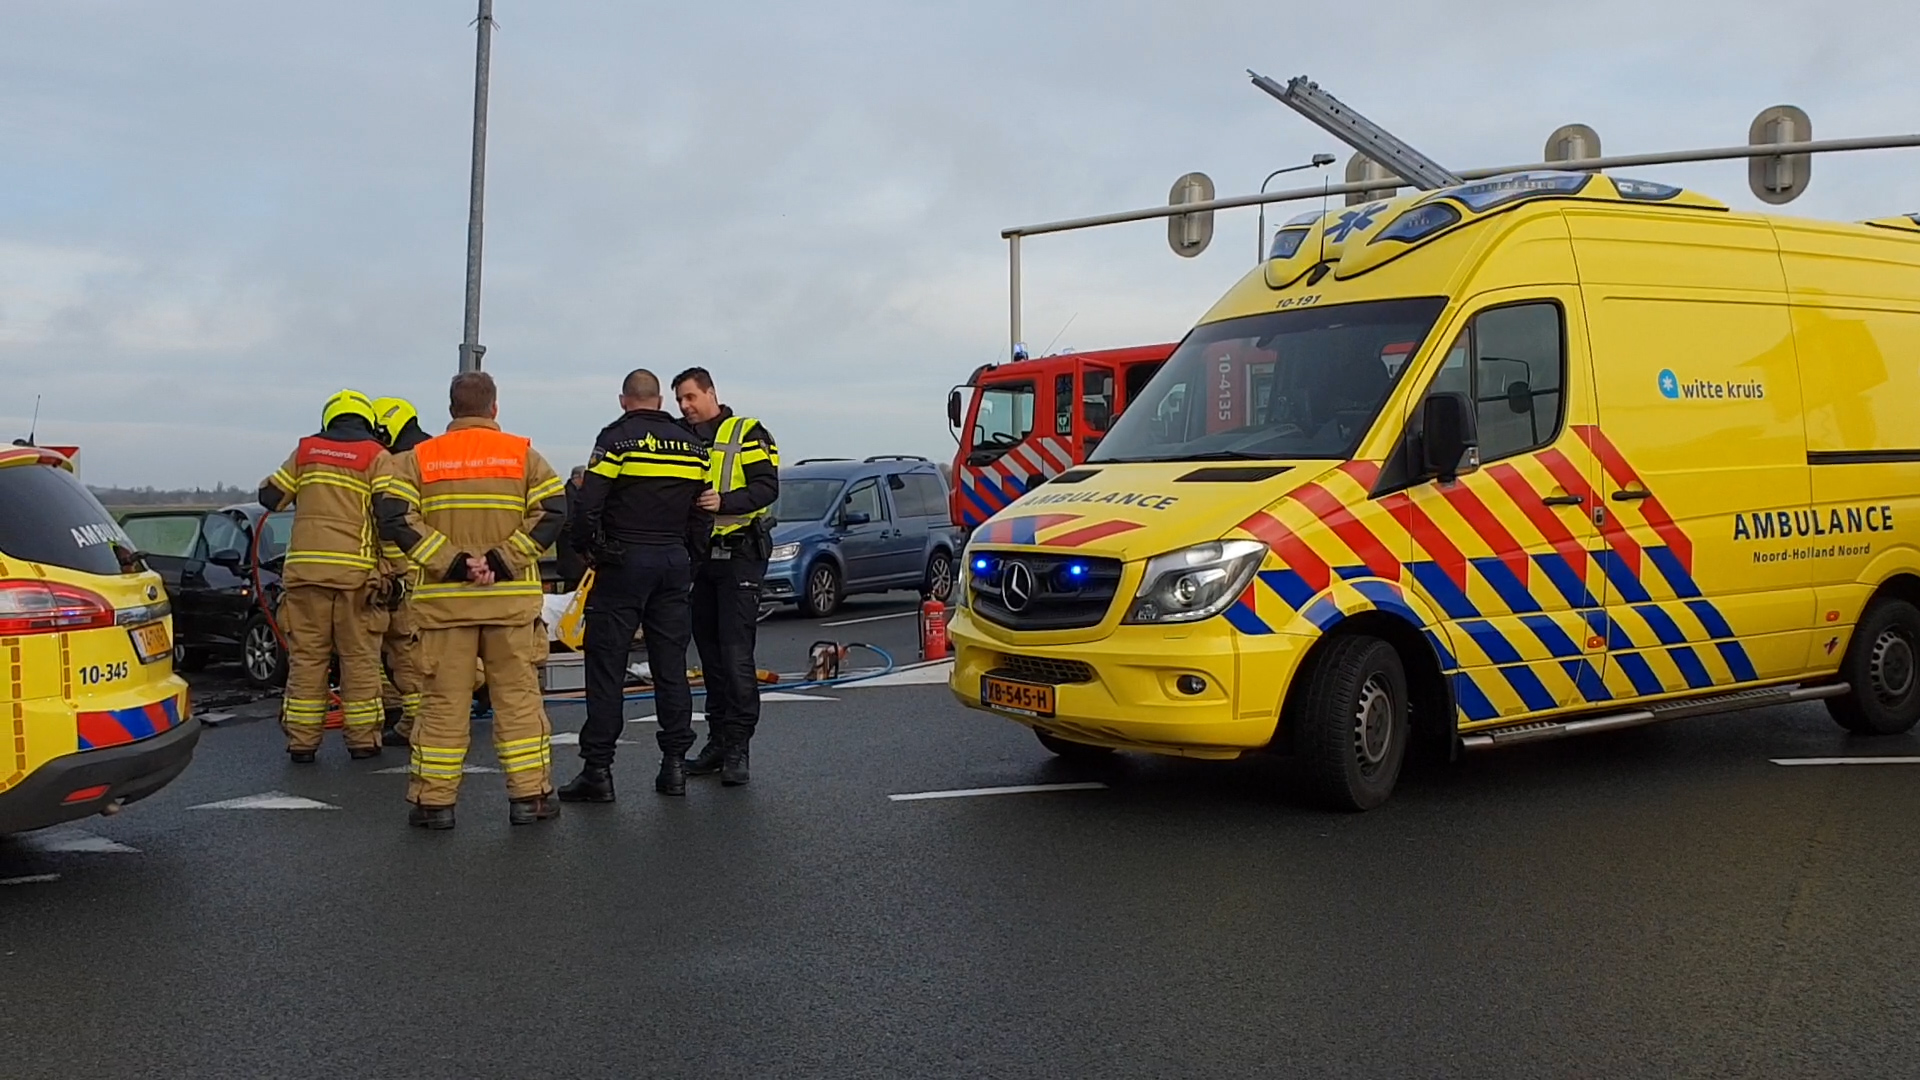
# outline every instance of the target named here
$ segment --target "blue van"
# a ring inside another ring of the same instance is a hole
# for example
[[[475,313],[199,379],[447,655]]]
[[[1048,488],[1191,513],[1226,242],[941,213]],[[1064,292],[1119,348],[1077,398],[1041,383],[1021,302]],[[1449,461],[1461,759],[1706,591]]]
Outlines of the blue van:
[[[846,459],[809,459],[781,469],[779,498],[774,507],[773,547],[763,593],[764,601],[797,603],[803,614],[821,618],[833,613],[847,595],[911,588],[946,602],[950,596],[961,539],[951,520],[947,485],[941,471],[926,458],[884,454],[861,461]]]

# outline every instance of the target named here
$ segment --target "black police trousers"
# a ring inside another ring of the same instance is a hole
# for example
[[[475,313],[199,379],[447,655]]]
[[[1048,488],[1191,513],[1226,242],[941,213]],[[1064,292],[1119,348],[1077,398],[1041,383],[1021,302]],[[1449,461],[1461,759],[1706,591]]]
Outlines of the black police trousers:
[[[602,559],[596,566],[596,579],[586,601],[584,655],[587,717],[580,735],[580,756],[589,766],[606,767],[613,763],[618,739],[625,727],[624,688],[628,658],[636,628],[644,628],[646,650],[654,684],[659,746],[663,753],[684,755],[693,744],[691,692],[687,676],[687,651],[691,631],[689,603],[690,558],[683,544],[631,545],[620,554]]]
[[[745,745],[753,736],[760,713],[759,686],[755,656],[759,603],[768,561],[734,554],[731,558],[703,560],[695,569],[693,595],[693,635],[699,651],[706,692],[706,711],[711,737],[723,745]]]

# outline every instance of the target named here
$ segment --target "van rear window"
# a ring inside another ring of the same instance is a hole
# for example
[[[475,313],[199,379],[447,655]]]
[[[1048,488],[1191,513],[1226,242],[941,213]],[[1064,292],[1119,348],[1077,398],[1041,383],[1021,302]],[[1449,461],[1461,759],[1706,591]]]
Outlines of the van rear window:
[[[9,557],[96,575],[114,575],[124,572],[115,546],[129,551],[132,547],[114,519],[76,477],[64,470],[40,465],[19,465],[0,469],[0,552]]]

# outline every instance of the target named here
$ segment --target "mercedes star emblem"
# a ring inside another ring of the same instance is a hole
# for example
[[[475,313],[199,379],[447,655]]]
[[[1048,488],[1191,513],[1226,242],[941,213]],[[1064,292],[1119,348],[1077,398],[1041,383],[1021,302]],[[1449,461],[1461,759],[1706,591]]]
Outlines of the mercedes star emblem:
[[[1035,581],[1032,569],[1025,562],[1013,561],[1007,564],[1004,573],[1002,590],[1006,608],[1013,612],[1022,612],[1028,607],[1034,597]]]

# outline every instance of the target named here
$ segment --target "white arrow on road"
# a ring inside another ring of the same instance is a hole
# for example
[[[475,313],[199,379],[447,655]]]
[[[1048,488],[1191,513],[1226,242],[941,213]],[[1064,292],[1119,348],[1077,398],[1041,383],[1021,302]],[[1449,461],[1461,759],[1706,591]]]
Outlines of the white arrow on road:
[[[251,796],[197,805],[189,808],[195,810],[339,810],[339,807],[312,799],[290,795],[276,790]]]

